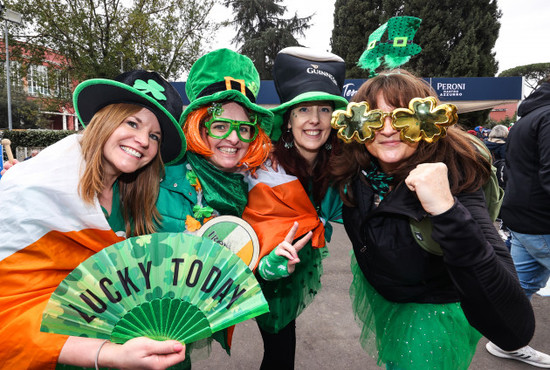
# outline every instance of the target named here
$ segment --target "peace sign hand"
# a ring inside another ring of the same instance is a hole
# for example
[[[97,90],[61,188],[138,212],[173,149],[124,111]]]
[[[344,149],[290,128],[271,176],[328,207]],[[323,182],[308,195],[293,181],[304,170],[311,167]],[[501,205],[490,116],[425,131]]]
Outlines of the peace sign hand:
[[[276,255],[284,257],[288,259],[288,272],[289,274],[293,273],[295,269],[295,265],[301,261],[298,257],[298,252],[311,240],[312,236],[312,231],[310,231],[306,234],[299,240],[292,244],[294,240],[297,230],[299,226],[298,222],[295,222],[284,239],[275,249],[275,253]]]

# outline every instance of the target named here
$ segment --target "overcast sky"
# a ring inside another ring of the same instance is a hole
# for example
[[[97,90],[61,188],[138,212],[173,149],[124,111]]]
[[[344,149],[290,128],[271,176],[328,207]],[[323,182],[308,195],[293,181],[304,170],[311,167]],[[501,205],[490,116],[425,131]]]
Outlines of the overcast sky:
[[[550,62],[550,0],[497,0],[502,13],[500,33],[495,46],[496,58],[499,63],[499,72],[507,69],[526,64]],[[282,2],[288,8],[288,17],[296,12],[302,17],[315,13],[312,19],[312,26],[306,33],[305,37],[299,40],[304,46],[330,50],[330,41],[333,25],[334,0],[286,0]],[[235,48],[230,41],[235,32],[231,27],[221,32],[214,48],[223,47]],[[226,7],[222,11],[217,13],[220,18],[231,17]]]

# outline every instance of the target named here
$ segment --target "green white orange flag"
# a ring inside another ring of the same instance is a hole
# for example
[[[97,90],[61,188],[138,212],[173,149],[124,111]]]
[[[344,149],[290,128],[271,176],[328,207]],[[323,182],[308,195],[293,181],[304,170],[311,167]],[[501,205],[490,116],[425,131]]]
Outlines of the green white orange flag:
[[[296,234],[296,239],[312,230],[313,234],[311,241],[313,248],[321,248],[325,246],[325,234],[324,221],[318,215],[306,192],[297,177],[285,173],[280,167],[278,173],[271,169],[267,171],[261,170],[256,171],[257,178],[248,177],[249,188],[248,203],[242,216],[254,229],[260,242],[260,251],[259,260],[272,251],[285,237],[296,220],[300,224]]]
[[[32,159],[16,165],[5,174],[0,181],[0,285],[0,357],[2,368],[17,368],[54,369],[60,351],[68,336],[40,332],[42,312],[51,294],[62,280],[84,260],[106,247],[124,239],[113,232],[107,222],[97,199],[93,205],[84,204],[78,194],[79,174],[83,166],[78,135],[72,135],[49,147]]]

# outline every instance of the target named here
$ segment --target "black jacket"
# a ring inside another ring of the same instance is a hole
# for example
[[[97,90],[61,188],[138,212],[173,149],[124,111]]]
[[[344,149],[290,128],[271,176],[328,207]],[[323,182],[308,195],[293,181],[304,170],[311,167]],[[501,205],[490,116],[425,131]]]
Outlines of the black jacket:
[[[502,159],[506,159],[506,141],[502,142],[503,143],[493,142],[485,139],[484,143],[492,154],[494,160]]]
[[[343,207],[344,225],[349,236],[359,265],[369,283],[387,300],[396,302],[437,303],[460,302],[469,322],[483,334],[504,349],[511,350],[522,347],[529,342],[534,332],[534,316],[531,306],[519,284],[511,257],[493,225],[486,210],[482,190],[458,196],[453,207],[443,214],[436,216],[427,216],[416,196],[403,183],[398,186],[375,208],[373,204],[374,193],[362,175],[353,182],[353,190],[358,207]],[[423,250],[415,240],[409,225],[409,217],[418,220],[424,217],[430,217],[433,227],[432,238],[442,246],[443,256],[437,256]]]
[[[506,191],[501,212],[501,216],[507,227],[516,232],[527,234],[550,234],[550,83],[544,83],[519,105],[518,113],[521,117],[511,129],[507,141],[507,150],[506,154],[507,162],[506,170],[507,178]]]

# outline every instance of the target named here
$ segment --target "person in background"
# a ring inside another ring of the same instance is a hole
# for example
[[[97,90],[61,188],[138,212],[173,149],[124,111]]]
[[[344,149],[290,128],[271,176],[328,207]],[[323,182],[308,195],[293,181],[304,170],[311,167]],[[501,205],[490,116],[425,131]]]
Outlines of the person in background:
[[[188,150],[184,160],[165,168],[165,175],[161,182],[157,206],[161,216],[158,226],[159,232],[194,232],[213,216],[224,215],[241,216],[247,202],[247,185],[244,180],[244,171],[253,171],[265,161],[271,149],[270,135],[272,112],[254,103],[260,88],[259,75],[252,61],[247,57],[228,49],[220,49],[211,52],[198,59],[191,68],[186,85],[186,93],[190,103],[179,119],[187,140]],[[211,339],[188,344],[189,355],[185,366],[191,366],[190,361],[206,357],[209,351]],[[215,333],[214,337],[229,354],[233,328]]]
[[[37,149],[33,149],[31,152],[31,155],[25,158],[24,160],[27,160],[32,158],[36,156],[39,152]]]
[[[471,135],[452,125],[458,120],[456,106],[439,103],[435,91],[422,79],[400,69],[382,72],[364,83],[352,99],[347,111],[335,112],[333,126],[339,127],[339,135],[347,143],[332,169],[340,187],[340,193],[344,200],[343,215],[344,226],[353,246],[352,270],[354,278],[350,290],[353,310],[362,327],[360,340],[363,347],[389,369],[467,369],[474,355],[478,341],[484,335],[510,351],[528,344],[534,333],[534,315],[531,305],[521,290],[510,255],[498,234],[489,215],[482,186],[490,177],[490,163],[479,150],[487,150],[482,146],[475,145]],[[428,225],[432,232],[411,232],[411,223]],[[432,244],[421,243],[428,238],[434,239]]]
[[[506,160],[506,140],[509,132],[505,125],[495,125],[491,130],[487,138],[484,142],[485,144],[492,154],[494,161],[502,159]]]
[[[518,109],[519,119],[509,132],[507,140],[506,161],[506,170],[507,178],[505,194],[500,217],[511,232],[511,253],[521,285],[529,299],[540,289],[546,286],[550,276],[550,77],[547,77],[536,90],[521,103]],[[518,360],[539,367],[550,368],[550,356],[528,346],[514,351],[504,349],[489,341],[485,347],[489,352],[498,357]]]
[[[332,184],[328,169],[334,154],[340,151],[341,144],[330,124],[333,110],[347,106],[347,100],[341,96],[345,73],[345,64],[342,58],[331,53],[300,47],[289,47],[280,51],[275,60],[273,70],[274,81],[281,104],[272,110],[275,116],[272,139],[276,140],[272,160],[278,164],[277,170],[271,168],[272,163],[266,163],[266,170],[257,170],[257,177],[249,176],[249,200],[242,218],[250,223],[258,235],[260,242],[260,260],[256,272],[263,292],[269,304],[270,312],[256,319],[263,339],[264,353],[261,369],[293,369],[295,360],[296,334],[296,318],[310,304],[321,287],[322,260],[327,254],[326,243],[330,241],[332,230],[329,220],[341,221],[341,201]]]
[[[493,166],[495,167],[498,183],[501,188],[505,190],[506,184],[506,139],[508,135],[508,128],[503,125],[497,125],[492,128],[488,137],[484,142],[491,153]],[[495,221],[498,223],[499,234],[510,251],[511,245],[511,237],[509,229],[505,226],[499,214],[499,218]]]
[[[129,236],[148,234],[155,231],[154,221],[159,217],[155,202],[164,165],[181,159],[185,151],[184,135],[176,119],[181,114],[182,100],[176,90],[157,73],[138,70],[124,73],[114,79],[93,79],[82,82],[76,89],[73,96],[75,110],[81,122],[87,126],[83,133],[69,136],[43,150],[35,159],[15,165],[5,173],[0,182],[0,232],[2,239],[0,246],[0,347],[0,362],[3,368],[55,369],[57,364],[92,367],[160,369],[177,364],[185,359],[185,347],[174,339],[160,342],[143,337],[133,339],[122,345],[98,339],[59,335],[40,331],[42,313],[51,295],[63,279],[82,262],[95,253]]]

